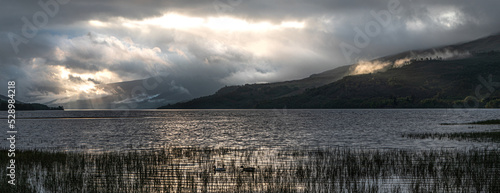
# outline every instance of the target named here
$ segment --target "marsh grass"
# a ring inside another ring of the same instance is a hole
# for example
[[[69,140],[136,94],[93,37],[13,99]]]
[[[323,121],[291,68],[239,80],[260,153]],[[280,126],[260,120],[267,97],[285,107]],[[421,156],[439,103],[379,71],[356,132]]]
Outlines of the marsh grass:
[[[471,124],[487,125],[494,124],[500,124],[500,119],[495,119],[493,120],[488,120],[482,121],[472,122]]]
[[[352,149],[347,148],[283,150],[261,149],[239,149],[184,147],[170,147],[165,149],[145,151],[92,153],[88,152],[64,152],[27,150],[17,152],[17,187],[6,185],[6,170],[0,170],[2,184],[0,192],[214,192],[500,192],[500,150],[492,149],[442,150]],[[256,167],[256,172],[242,172],[240,166]],[[8,160],[3,155],[0,159],[0,165],[6,167]],[[227,168],[225,172],[214,172],[213,166]],[[0,153],[7,154],[7,150],[1,150]]]
[[[468,132],[446,133],[424,133],[404,134],[402,135],[403,137],[415,139],[424,139],[428,138],[433,139],[444,139],[461,140],[465,140],[483,142],[493,142],[500,143],[500,131],[490,131],[486,132]]]
[[[500,119],[491,119],[493,120],[488,120],[480,121],[465,123],[441,123],[441,125],[493,125],[500,124]]]

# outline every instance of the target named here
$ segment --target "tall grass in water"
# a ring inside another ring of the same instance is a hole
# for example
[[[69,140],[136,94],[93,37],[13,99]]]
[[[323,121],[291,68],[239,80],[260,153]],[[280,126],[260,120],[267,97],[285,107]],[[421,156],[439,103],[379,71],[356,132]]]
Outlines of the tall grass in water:
[[[447,138],[445,139],[460,140],[474,141],[483,142],[500,142],[500,131],[486,131],[484,132],[469,132],[447,133],[415,133],[403,134],[402,137],[404,137],[414,139],[424,139],[428,138],[433,139],[442,139]]]
[[[463,150],[430,150],[424,151],[402,150],[375,150],[340,148],[307,150],[277,150],[259,149],[253,150],[214,148],[170,147],[166,149],[136,152],[125,152],[89,153],[83,152],[71,153],[31,151],[21,151],[16,154],[17,186],[7,185],[6,170],[0,170],[2,184],[0,192],[214,192],[500,192],[500,150],[475,149]],[[256,172],[242,172],[240,166],[256,167]],[[3,155],[0,159],[0,165],[6,167],[8,160]],[[226,168],[225,172],[214,172],[213,166]],[[2,154],[8,153],[3,149]]]

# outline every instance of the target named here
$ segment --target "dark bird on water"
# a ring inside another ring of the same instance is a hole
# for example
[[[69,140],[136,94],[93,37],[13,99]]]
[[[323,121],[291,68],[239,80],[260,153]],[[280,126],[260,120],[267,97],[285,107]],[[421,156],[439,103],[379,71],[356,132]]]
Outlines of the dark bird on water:
[[[247,167],[241,166],[243,172],[255,172],[256,169],[253,167]]]
[[[214,172],[225,172],[226,170],[224,167],[220,168],[218,168],[215,166],[213,166],[214,170]]]

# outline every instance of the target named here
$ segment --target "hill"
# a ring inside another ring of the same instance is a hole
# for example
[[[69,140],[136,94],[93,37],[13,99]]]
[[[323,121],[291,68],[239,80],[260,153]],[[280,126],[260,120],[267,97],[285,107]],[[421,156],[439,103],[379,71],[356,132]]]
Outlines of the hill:
[[[168,101],[172,101],[177,102],[186,99],[191,99],[190,93],[186,92],[183,88],[175,85],[171,80],[166,77],[151,77],[153,78],[113,83],[96,85],[101,89],[113,94],[102,97],[89,99],[80,99],[61,104],[68,109],[118,109],[123,108],[127,109],[146,108],[154,108],[163,102]],[[152,85],[150,89],[146,89],[145,85]],[[161,82],[156,80],[158,78]]]
[[[453,60],[418,61],[400,68],[393,68],[383,72],[345,77],[341,80],[321,87],[308,90],[301,94],[276,100],[265,101],[258,104],[254,108],[281,108],[285,106],[289,108],[436,108],[469,107],[477,108],[486,107],[500,108],[500,76],[500,52],[491,52],[489,53],[475,54],[468,58]],[[487,89],[490,82],[491,89]]]
[[[15,106],[15,110],[63,110],[65,109],[61,106],[55,107],[50,107],[46,105],[37,103],[26,103],[19,101],[16,100]],[[8,99],[11,99],[5,96],[1,95],[0,96],[0,110],[4,111],[8,110]]]
[[[97,88],[105,91],[111,94],[106,96],[95,98],[88,98],[84,97],[64,103],[59,103],[55,102],[46,105],[62,105],[68,109],[147,109],[156,108],[161,105],[171,103],[189,100],[198,97],[213,93],[224,84],[220,83],[215,83],[212,81],[204,81],[208,77],[199,77],[179,76],[173,73],[165,76],[157,76],[144,79],[96,85]],[[205,83],[203,88],[199,86],[200,82]]]
[[[257,104],[264,101],[283,98],[300,94],[309,89],[335,82],[348,74],[351,66],[343,66],[338,68],[321,73],[312,75],[305,79],[282,82],[263,84],[249,84],[242,86],[230,86],[222,88],[213,95],[202,97],[186,102],[160,107],[161,108],[212,108],[216,109],[235,108],[255,108]]]
[[[281,108],[285,107],[292,108],[439,108],[462,107],[499,107],[499,89],[490,87],[481,90],[480,97],[476,93],[476,89],[482,85],[484,81],[496,83],[500,81],[497,76],[500,72],[500,36],[498,34],[469,42],[429,49],[409,51],[376,59],[338,68],[300,80],[265,84],[224,87],[212,95],[198,98],[190,101],[163,106],[159,108]]]

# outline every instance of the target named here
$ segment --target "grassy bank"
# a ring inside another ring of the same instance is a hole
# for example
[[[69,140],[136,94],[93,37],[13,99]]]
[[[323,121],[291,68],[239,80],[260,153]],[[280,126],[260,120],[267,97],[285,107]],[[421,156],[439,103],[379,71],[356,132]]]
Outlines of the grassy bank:
[[[471,124],[486,125],[496,124],[500,124],[500,119],[495,119],[493,120],[488,120],[482,121],[472,122]]]
[[[465,123],[441,123],[441,125],[495,125],[500,124],[500,119],[491,119],[493,120],[488,120],[480,121]]]
[[[16,153],[17,186],[7,185],[6,170],[0,170],[1,183],[0,192],[214,192],[500,192],[500,150],[471,149],[467,150],[431,150],[425,151],[403,150],[378,150],[339,148],[327,149],[278,151],[261,149],[253,150],[214,148],[171,147],[159,150],[120,153],[116,152],[100,153],[72,153],[29,151],[21,151]],[[255,172],[243,172],[239,166],[256,167]],[[0,156],[0,164],[5,168],[8,163],[6,156]],[[214,172],[213,166],[226,168],[225,172]],[[7,150],[1,150],[1,154],[7,154]]]
[[[435,139],[442,139],[463,140],[467,140],[481,142],[493,142],[500,143],[500,131],[492,131],[490,132],[469,132],[447,133],[424,133],[408,134],[404,134],[403,137],[405,137],[415,139],[424,139],[428,138]]]

